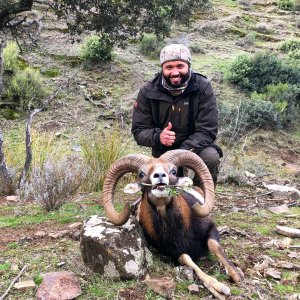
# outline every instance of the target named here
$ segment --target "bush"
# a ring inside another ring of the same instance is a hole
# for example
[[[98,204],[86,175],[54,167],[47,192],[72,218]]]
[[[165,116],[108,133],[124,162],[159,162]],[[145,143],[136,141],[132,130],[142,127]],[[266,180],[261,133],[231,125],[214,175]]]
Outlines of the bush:
[[[277,4],[280,9],[287,10],[292,10],[294,6],[294,1],[292,0],[277,0]]]
[[[154,34],[145,34],[140,43],[140,52],[144,55],[150,58],[155,59],[159,58],[160,52],[163,47],[163,45],[162,41],[158,40],[157,36]]]
[[[290,39],[281,43],[280,48],[280,50],[286,53],[296,50],[300,50],[300,39]]]
[[[246,134],[250,131],[258,128],[266,130],[275,130],[281,128],[281,124],[278,112],[277,111],[274,106],[274,104],[268,101],[259,100],[259,101],[242,100],[238,106],[234,106],[223,103],[219,103],[220,119],[220,127],[219,138],[223,140],[226,144],[234,142],[240,137]]]
[[[45,98],[47,94],[44,83],[43,79],[41,76],[39,71],[34,69],[30,67],[28,67],[22,71],[19,71],[12,79],[8,87],[6,92],[6,96],[9,101],[15,102],[19,105],[22,110],[27,110],[33,108],[39,107],[41,105],[43,98]]]
[[[268,101],[272,102],[279,113],[281,124],[285,127],[293,128],[293,127],[297,126],[299,120],[300,114],[300,86],[280,83],[276,85],[268,85],[266,88],[266,92],[260,94],[256,92],[252,93],[251,96],[252,99]]]
[[[20,51],[16,43],[14,42],[8,42],[6,47],[3,50],[3,56],[4,70],[9,71],[16,72],[16,71],[18,68],[18,58]]]
[[[102,35],[101,37],[96,35],[92,35],[88,37],[87,37],[80,49],[80,58],[85,61],[90,62],[97,62],[110,61],[112,58],[113,43],[107,35]]]
[[[225,76],[231,82],[236,84],[242,88],[250,91],[265,92],[267,85],[280,83],[299,84],[300,80],[300,68],[299,64],[289,64],[281,60],[271,53],[262,52],[253,56],[243,55],[237,57],[228,67]]]
[[[91,138],[81,140],[81,145],[83,152],[83,158],[84,162],[88,169],[88,180],[84,184],[83,188],[87,191],[101,191],[103,186],[104,179],[107,171],[113,162],[122,156],[124,153],[125,145],[123,148],[121,145],[123,139],[121,134],[116,129],[113,132],[106,135],[98,134],[91,140]]]
[[[31,198],[42,206],[47,211],[55,210],[70,199],[71,196],[75,194],[86,176],[86,172],[79,158],[75,156],[71,156],[71,157],[64,159],[60,162],[54,162],[53,160],[49,159],[44,163],[42,167],[37,167],[32,170],[30,181],[22,184],[19,191],[20,198],[24,200]]]

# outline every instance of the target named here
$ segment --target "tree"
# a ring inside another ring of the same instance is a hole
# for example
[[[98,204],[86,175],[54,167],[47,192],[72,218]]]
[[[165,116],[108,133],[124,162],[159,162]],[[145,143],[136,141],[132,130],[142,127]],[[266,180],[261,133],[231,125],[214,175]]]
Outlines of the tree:
[[[32,10],[33,0],[21,0],[17,1],[9,0],[4,0],[0,2],[0,31],[2,31],[7,28],[10,28],[15,27],[19,25],[26,20],[26,16],[21,16],[20,13]]]
[[[138,0],[105,0],[86,1],[78,0],[52,0],[50,5],[58,16],[66,21],[69,29],[72,34],[80,34],[85,30],[95,31],[102,35],[108,35],[111,41],[124,45],[129,38],[135,38],[144,33],[154,33],[158,36],[165,36],[170,33],[172,20],[188,24],[190,18],[196,8],[205,7],[209,4],[209,0],[153,0],[155,1],[146,0],[142,1]]]

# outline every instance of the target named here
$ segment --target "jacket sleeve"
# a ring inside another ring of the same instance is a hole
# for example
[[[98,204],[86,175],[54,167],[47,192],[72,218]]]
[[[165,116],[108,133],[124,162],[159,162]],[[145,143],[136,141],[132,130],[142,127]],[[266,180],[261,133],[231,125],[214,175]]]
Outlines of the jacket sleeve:
[[[142,88],[139,93],[133,109],[132,126],[131,130],[136,141],[138,145],[152,147],[156,145],[160,145],[159,136],[161,129],[159,128],[155,128],[151,106],[151,102],[145,97]]]
[[[204,91],[197,95],[200,98],[195,101],[198,101],[198,113],[195,120],[195,132],[186,139],[180,146],[181,149],[189,150],[193,148],[198,151],[200,151],[204,148],[210,145],[215,141],[218,131],[218,112],[217,108],[216,99],[210,82],[208,80],[205,87]]]

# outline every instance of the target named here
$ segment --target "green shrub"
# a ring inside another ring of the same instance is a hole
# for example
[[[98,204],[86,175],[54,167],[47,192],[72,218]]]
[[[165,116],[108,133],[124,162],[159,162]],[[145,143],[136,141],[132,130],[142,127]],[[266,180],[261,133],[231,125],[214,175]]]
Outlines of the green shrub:
[[[12,79],[8,87],[6,92],[6,96],[9,101],[15,102],[19,105],[22,110],[26,110],[31,108],[35,108],[40,106],[43,99],[47,94],[47,90],[45,88],[43,79],[41,76],[39,71],[29,67],[28,67],[22,71],[19,71]]]
[[[275,85],[267,85],[265,93],[259,93],[255,92],[251,94],[251,98],[257,100],[269,101],[273,103],[279,114],[280,119],[281,123],[284,127],[292,128],[298,125],[300,114],[300,86],[281,83]]]
[[[18,68],[18,57],[20,52],[19,47],[18,47],[16,42],[8,42],[6,47],[3,50],[3,56],[4,70],[15,72]]]
[[[293,64],[282,61],[276,56],[273,54],[265,52],[261,52],[253,56],[245,55],[238,56],[227,68],[225,76],[231,82],[236,84],[242,88],[250,91],[265,92],[267,85],[280,83],[299,84],[300,80],[300,68],[299,64]]]
[[[110,38],[106,35],[102,35],[101,37],[96,35],[92,35],[88,37],[87,37],[82,45],[80,49],[80,58],[85,61],[90,62],[98,62],[109,61],[113,58],[112,57],[113,44]]]
[[[277,4],[280,9],[287,10],[292,10],[294,6],[294,1],[292,0],[277,0]]]
[[[225,142],[223,143],[228,143],[231,139],[235,140],[239,137],[244,135],[248,132],[257,128],[268,130],[275,130],[281,128],[281,124],[278,112],[274,106],[274,104],[269,101],[259,100],[260,101],[251,100],[242,100],[238,106],[229,105],[225,103],[219,103],[220,119],[220,128],[219,137]]]
[[[286,53],[296,50],[300,50],[300,39],[290,39],[281,43],[280,48],[280,50]]]
[[[159,40],[155,34],[145,34],[140,43],[140,52],[144,55],[150,58],[155,59],[159,57],[160,53],[161,50],[163,46],[162,41]]]

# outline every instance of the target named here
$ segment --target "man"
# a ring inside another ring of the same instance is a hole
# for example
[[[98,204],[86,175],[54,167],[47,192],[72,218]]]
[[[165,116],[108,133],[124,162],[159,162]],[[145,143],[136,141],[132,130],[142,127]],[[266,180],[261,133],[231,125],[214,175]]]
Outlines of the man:
[[[191,68],[191,55],[189,50],[185,45],[179,44],[172,44],[163,48],[160,54],[160,62],[162,67],[162,71],[156,75],[154,79],[141,88],[134,106],[132,124],[132,132],[136,141],[139,145],[151,147],[153,156],[158,157],[168,150],[179,149],[184,149],[193,151],[201,157],[208,167],[212,176],[214,182],[216,185],[222,151],[215,143],[218,130],[218,114],[215,95],[214,95],[211,84],[205,76],[194,72]]]

